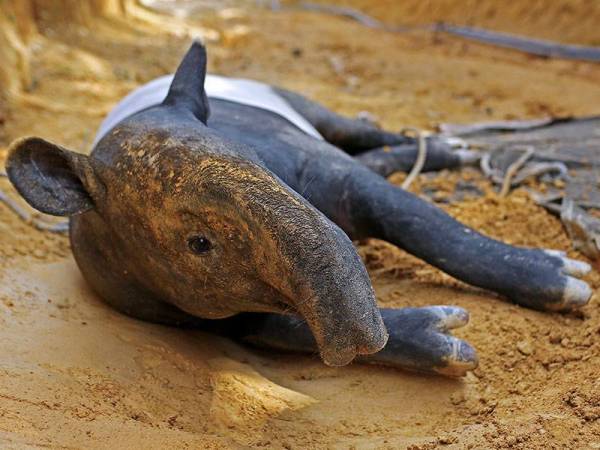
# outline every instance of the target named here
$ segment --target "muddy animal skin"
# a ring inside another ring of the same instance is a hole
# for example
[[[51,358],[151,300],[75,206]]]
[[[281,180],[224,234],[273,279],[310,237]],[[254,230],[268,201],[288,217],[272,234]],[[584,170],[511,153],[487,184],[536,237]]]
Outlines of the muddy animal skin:
[[[302,352],[319,352],[325,364],[345,365],[358,356],[361,361],[457,376],[477,366],[477,357],[472,347],[447,332],[468,322],[468,314],[460,308],[439,306],[393,310],[377,308],[371,282],[351,240],[370,236],[389,241],[465,282],[501,293],[521,305],[543,310],[569,310],[586,304],[592,292],[579,278],[590,266],[550,251],[513,247],[491,239],[464,226],[434,206],[388,183],[380,174],[409,168],[416,156],[415,141],[398,134],[386,132],[361,121],[343,118],[295,93],[275,88],[275,92],[322,134],[324,141],[309,135],[277,113],[226,100],[208,98],[204,90],[206,51],[200,43],[194,43],[179,66],[165,101],[125,118],[99,141],[88,158],[38,138],[22,138],[11,146],[6,169],[12,182],[30,205],[46,213],[70,217],[70,234],[74,255],[85,278],[101,297],[120,311],[144,320],[180,326],[201,327],[253,345]],[[432,139],[426,169],[459,166],[464,160],[441,141]]]

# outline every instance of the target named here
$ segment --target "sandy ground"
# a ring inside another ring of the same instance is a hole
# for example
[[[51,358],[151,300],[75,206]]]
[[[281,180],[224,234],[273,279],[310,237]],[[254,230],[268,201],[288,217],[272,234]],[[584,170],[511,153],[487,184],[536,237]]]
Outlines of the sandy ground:
[[[359,243],[361,254],[367,262],[380,303],[386,306],[457,304],[472,312],[471,325],[457,333],[478,348],[481,366],[460,381],[358,365],[330,369],[316,359],[254,351],[213,336],[143,323],[115,313],[92,294],[76,268],[66,237],[35,231],[0,205],[0,442],[2,448],[406,448],[600,448],[600,308],[596,296],[579,314],[545,314],[516,307],[490,293],[471,288],[382,242]],[[250,77],[299,90],[351,116],[364,109],[376,115],[383,125],[396,130],[408,125],[432,128],[440,123],[600,112],[600,65],[541,59],[422,32],[397,35],[368,29],[343,19],[313,13],[250,11],[233,7],[219,13],[204,13],[201,21],[215,39],[209,43],[210,70],[227,75]],[[173,69],[190,40],[170,18],[161,29],[133,21],[100,20],[90,28],[78,28],[41,16],[41,37],[34,42],[33,82],[23,99],[1,106],[0,144],[5,148],[13,138],[33,133],[80,151],[88,151],[95,129],[110,106],[136,85]],[[533,204],[522,190],[500,200],[477,173],[443,173],[435,177],[422,176],[414,189],[429,185],[448,193],[459,179],[472,179],[486,190],[486,196],[445,207],[451,214],[490,235],[515,244],[569,250],[570,244],[558,220]],[[561,36],[587,44],[599,42],[596,29],[561,20],[555,24],[530,13],[532,28],[526,27],[526,18],[510,20],[530,2],[515,1],[519,8],[497,9],[496,16],[476,13],[468,21],[515,31],[549,37]],[[411,11],[390,1],[385,16],[400,23],[405,14],[411,24],[440,18],[438,9]],[[598,23],[600,15],[584,1],[570,1],[573,16]],[[187,31],[197,33],[198,18],[190,18]],[[600,277],[593,273],[587,280],[599,288]],[[347,2],[361,7],[367,2]]]

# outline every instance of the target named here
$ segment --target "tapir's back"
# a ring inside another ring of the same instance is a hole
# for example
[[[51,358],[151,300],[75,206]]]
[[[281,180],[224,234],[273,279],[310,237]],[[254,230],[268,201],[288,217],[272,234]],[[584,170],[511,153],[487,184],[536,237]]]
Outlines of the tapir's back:
[[[257,109],[268,112],[286,120],[287,123],[293,125],[305,133],[317,139],[322,139],[318,131],[285,100],[272,89],[269,85],[252,80],[231,78],[214,75],[207,75],[205,85],[206,92],[211,104],[211,110],[216,113],[219,109],[219,100],[252,108],[253,109],[243,108],[235,114],[240,117],[244,114],[255,113]],[[173,75],[167,75],[156,79],[136,89],[118,103],[101,124],[94,141],[94,146],[112,129],[126,118],[146,109],[160,104],[166,97],[173,79]],[[231,116],[231,108],[227,108],[230,115],[229,121],[236,118]],[[255,124],[260,122],[255,120]]]
[[[251,80],[229,78],[213,75],[207,75],[205,86],[210,107],[210,114],[206,123],[209,128],[230,144],[231,149],[210,145],[212,151],[229,153],[260,164],[281,178],[290,187],[298,192],[305,192],[302,174],[308,163],[328,165],[328,155],[339,161],[346,159],[351,163],[351,158],[335,147],[327,143],[315,128],[269,85]],[[130,117],[136,114],[135,127],[143,126],[155,134],[162,129],[174,137],[176,128],[188,126],[192,127],[191,134],[198,136],[196,127],[204,125],[196,121],[189,122],[183,117],[173,117],[168,109],[152,108],[160,105],[168,94],[174,76],[169,75],[154,80],[135,90],[118,103],[103,122],[95,138],[94,146],[115,127]],[[117,156],[111,146],[103,146],[102,157],[95,151],[96,157],[113,159]],[[152,122],[148,127],[146,121]]]

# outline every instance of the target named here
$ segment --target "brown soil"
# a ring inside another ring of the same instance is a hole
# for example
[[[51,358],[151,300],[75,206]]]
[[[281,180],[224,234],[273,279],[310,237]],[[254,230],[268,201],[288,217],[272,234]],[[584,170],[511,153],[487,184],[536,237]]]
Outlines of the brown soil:
[[[489,293],[471,288],[383,242],[362,242],[359,249],[367,263],[382,306],[457,304],[471,311],[471,324],[457,333],[480,351],[481,367],[460,381],[365,366],[329,368],[316,359],[254,351],[206,334],[172,329],[132,320],[113,311],[92,294],[75,266],[66,237],[34,231],[0,204],[0,440],[3,448],[232,448],[249,446],[271,448],[600,448],[600,309],[596,296],[579,314],[545,314],[517,307]],[[85,152],[104,113],[124,94],[138,84],[173,69],[189,41],[188,33],[209,33],[210,70],[222,74],[250,77],[296,89],[348,115],[367,110],[379,117],[382,124],[395,130],[410,124],[431,129],[440,123],[600,112],[600,65],[541,59],[422,32],[394,34],[371,30],[346,20],[317,13],[231,9],[186,20],[187,30],[176,19],[164,18],[160,28],[146,20],[98,19],[86,27],[61,22],[53,14],[37,17],[40,34],[31,41],[31,80],[24,93],[1,107],[0,146],[23,134],[35,134]],[[485,190],[485,196],[444,206],[450,213],[487,234],[515,244],[569,250],[570,244],[559,221],[534,204],[522,190],[502,200],[477,173],[443,172],[436,176],[421,176],[414,189],[436,186],[441,201],[458,180],[470,179]],[[598,44],[597,28],[581,26],[580,19],[597,25],[600,15],[594,2],[560,1],[570,12],[556,22],[545,17],[541,5],[555,2],[535,2],[538,13],[520,16],[533,2],[519,0],[494,10],[495,28],[553,37],[562,30],[576,30],[567,39]],[[385,1],[386,11],[373,6],[371,12],[399,23],[423,23],[459,15],[461,2],[446,0],[444,8],[410,8]],[[492,16],[470,15],[469,24],[490,25]],[[597,289],[600,285],[596,272],[587,278]],[[2,188],[10,190],[7,181],[0,179]],[[398,184],[403,175],[390,178]]]

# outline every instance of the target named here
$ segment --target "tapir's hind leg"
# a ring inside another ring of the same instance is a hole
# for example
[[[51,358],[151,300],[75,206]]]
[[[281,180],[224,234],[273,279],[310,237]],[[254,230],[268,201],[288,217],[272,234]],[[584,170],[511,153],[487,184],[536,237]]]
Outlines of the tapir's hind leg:
[[[388,145],[415,145],[415,140],[397,133],[393,133],[382,130],[362,120],[346,118],[331,111],[321,105],[293,92],[277,88],[275,90],[300,114],[319,131],[326,141],[353,155],[375,148]]]
[[[276,89],[278,93],[288,101],[294,109],[298,112],[321,133],[326,141],[336,146],[351,155],[355,155],[357,160],[379,174],[385,176],[397,171],[409,171],[415,163],[417,155],[417,141],[413,138],[383,130],[361,120],[344,117],[329,110],[321,105],[293,92],[280,89]],[[452,147],[448,141],[438,137],[427,138],[427,155],[423,171],[430,171],[456,167],[473,162],[478,153],[466,150],[452,151]]]
[[[413,195],[392,185],[383,178],[359,166],[355,166],[352,175],[347,177],[345,200],[347,217],[339,220],[353,224],[355,237],[368,236],[379,238],[394,244],[465,282],[503,294],[520,304],[537,309],[554,310],[567,310],[586,304],[592,293],[590,286],[579,278],[590,270],[590,266],[586,263],[569,259],[559,253],[545,250],[514,247],[482,235],[455,220],[440,209]]]
[[[356,160],[378,174],[386,177],[395,172],[409,172],[417,161],[418,149],[416,145],[410,144],[409,145],[389,146],[381,147],[364,152],[355,156]],[[435,171],[460,167],[475,162],[478,158],[477,153],[469,150],[463,150],[449,151],[446,145],[436,140],[428,142],[426,157],[422,172]]]
[[[421,308],[387,309],[380,310],[390,337],[385,347],[377,353],[360,357],[358,361],[423,372],[436,373],[453,376],[461,376],[476,367],[478,362],[477,356],[473,348],[465,342],[448,334],[449,330],[465,325],[468,320],[468,313],[461,308],[445,306],[433,306]],[[304,321],[298,317],[273,314],[258,314],[248,313],[240,316],[243,321],[235,322],[235,339],[262,347],[297,352],[318,354],[318,350],[311,331]]]

